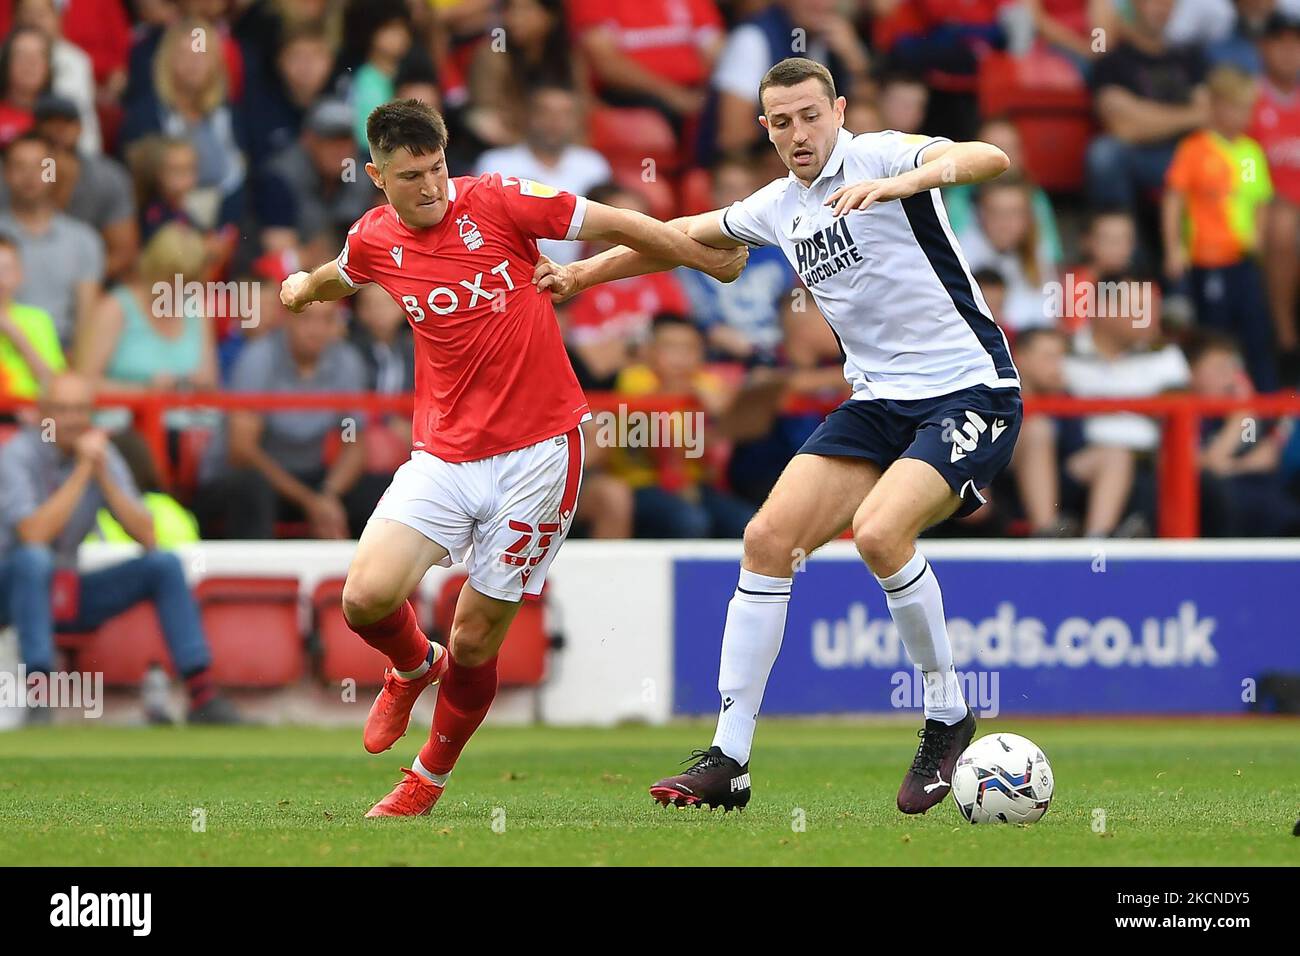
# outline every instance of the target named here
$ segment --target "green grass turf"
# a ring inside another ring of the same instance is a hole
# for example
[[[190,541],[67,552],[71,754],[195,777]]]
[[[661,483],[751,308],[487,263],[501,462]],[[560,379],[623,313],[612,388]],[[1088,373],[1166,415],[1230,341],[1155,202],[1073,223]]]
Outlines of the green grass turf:
[[[419,744],[414,733],[386,755],[371,757],[361,750],[359,730],[55,727],[0,734],[0,864],[79,865],[199,864],[252,865],[339,864],[638,864],[1165,865],[1300,864],[1300,840],[1290,834],[1300,807],[1300,723],[1293,721],[984,721],[980,732],[1001,729],[1025,734],[1043,746],[1055,769],[1057,793],[1049,813],[1035,826],[970,826],[949,799],[922,818],[906,818],[894,809],[894,795],[915,743],[912,724],[894,722],[767,720],[759,730],[754,800],[744,814],[658,808],[645,788],[711,735],[711,723],[601,730],[487,727],[474,739],[434,815],[408,820],[364,821],[362,814],[389,789]],[[192,809],[206,810],[206,833],[192,833]],[[1105,833],[1093,832],[1094,807],[1105,811]],[[792,825],[802,810],[807,829],[798,833]]]

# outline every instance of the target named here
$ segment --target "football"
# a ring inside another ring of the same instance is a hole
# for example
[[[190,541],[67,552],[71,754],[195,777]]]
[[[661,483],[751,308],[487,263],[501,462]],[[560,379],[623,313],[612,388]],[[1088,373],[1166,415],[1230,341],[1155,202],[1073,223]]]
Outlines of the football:
[[[985,736],[973,742],[962,754],[953,773],[951,791],[961,813],[970,823],[1032,823],[1041,818],[1050,806],[1054,788],[1054,777],[1049,763],[1041,748],[1026,738],[1012,733],[998,733]]]

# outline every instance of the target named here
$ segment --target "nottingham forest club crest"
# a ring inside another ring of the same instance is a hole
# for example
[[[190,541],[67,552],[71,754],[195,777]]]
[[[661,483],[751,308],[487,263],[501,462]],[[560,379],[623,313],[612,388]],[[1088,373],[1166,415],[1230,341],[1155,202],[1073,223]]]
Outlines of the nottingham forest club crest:
[[[478,226],[473,221],[468,214],[456,218],[456,222],[459,236],[464,243],[468,251],[474,251],[478,249],[485,243]]]

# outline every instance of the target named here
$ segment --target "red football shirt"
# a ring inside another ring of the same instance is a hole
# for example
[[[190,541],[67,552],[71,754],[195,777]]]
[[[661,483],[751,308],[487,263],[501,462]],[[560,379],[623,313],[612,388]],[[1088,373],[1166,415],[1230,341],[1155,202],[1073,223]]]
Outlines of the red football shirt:
[[[1256,100],[1248,134],[1259,142],[1265,153],[1276,192],[1291,203],[1300,205],[1300,89],[1294,89],[1289,94],[1283,93],[1270,83],[1261,81],[1259,95]]]
[[[596,28],[605,28],[610,32],[619,51],[653,74],[681,85],[694,86],[706,83],[711,66],[702,51],[721,35],[723,22],[713,0],[665,0],[649,3],[638,0],[568,0],[569,24],[574,35]]]
[[[536,238],[574,239],[587,209],[585,199],[534,182],[489,175],[450,179],[448,209],[440,224],[423,230],[409,230],[389,204],[370,209],[351,229],[337,262],[341,275],[348,284],[377,283],[404,308],[415,335],[415,378],[414,447],[453,462],[474,460],[521,448],[569,431],[589,415],[588,405],[570,365],[550,298],[530,283],[538,256]]]

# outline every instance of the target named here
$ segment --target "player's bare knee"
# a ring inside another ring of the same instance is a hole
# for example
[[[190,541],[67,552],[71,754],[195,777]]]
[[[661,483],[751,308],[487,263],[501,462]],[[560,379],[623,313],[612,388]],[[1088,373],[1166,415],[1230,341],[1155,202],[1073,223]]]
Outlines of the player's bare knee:
[[[743,535],[744,553],[744,565],[747,569],[763,574],[779,577],[790,576],[793,567],[795,542],[791,536],[780,529],[770,516],[761,511],[748,522]]]
[[[368,625],[381,620],[397,609],[405,598],[393,592],[391,586],[378,581],[363,574],[349,574],[344,586],[342,601],[344,616],[349,625],[355,627]]]
[[[854,528],[854,542],[860,556],[872,571],[878,575],[886,575],[898,570],[893,564],[900,563],[899,556],[908,550],[911,543],[904,534],[887,522],[873,515],[869,515],[857,523]]]
[[[466,667],[476,667],[488,662],[499,651],[499,642],[494,638],[495,628],[493,623],[486,615],[470,614],[454,623],[449,641],[449,648],[456,663]]]

